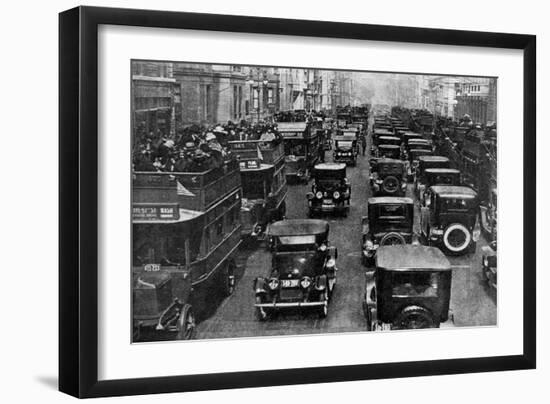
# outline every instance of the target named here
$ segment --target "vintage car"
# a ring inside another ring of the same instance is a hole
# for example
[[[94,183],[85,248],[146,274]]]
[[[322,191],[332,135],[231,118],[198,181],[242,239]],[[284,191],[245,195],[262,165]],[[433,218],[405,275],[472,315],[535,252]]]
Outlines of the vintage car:
[[[491,188],[489,195],[489,200],[485,202],[480,204],[480,222],[481,228],[484,233],[488,239],[492,239],[496,238],[497,222],[497,188]]]
[[[370,181],[370,185],[374,195],[400,196],[405,194],[406,190],[405,171],[405,165],[402,160],[385,158],[371,160]]]
[[[357,137],[353,134],[346,134],[344,135],[339,135],[334,137],[334,144],[333,161],[336,162],[343,162],[343,163],[355,166],[357,161],[357,156],[358,152],[357,147]]]
[[[388,144],[379,144],[376,150],[376,155],[375,159],[380,158],[401,159],[402,152],[400,146]]]
[[[426,150],[432,152],[434,151],[433,143],[429,140],[425,139],[411,138],[413,139],[407,139],[407,143],[405,145],[404,143],[404,148],[405,156],[407,156],[410,150]]]
[[[483,273],[489,287],[496,289],[497,285],[497,242],[498,241],[494,240],[482,248],[483,255],[482,258],[482,267]]]
[[[391,130],[387,129],[379,129],[375,128],[372,133],[371,152],[372,156],[374,152],[379,143],[378,139],[381,137],[385,136],[390,137],[394,137],[394,133]]]
[[[294,219],[276,222],[271,224],[268,229],[269,245],[272,255],[271,267],[266,277],[259,277],[254,280],[253,288],[255,293],[255,308],[257,319],[261,321],[267,320],[272,314],[281,309],[298,308],[316,309],[321,317],[326,317],[328,313],[328,304],[336,283],[336,269],[337,249],[328,243],[329,225],[327,221],[310,219]]]
[[[406,132],[410,132],[410,128],[408,126],[400,125],[395,125],[393,128],[395,134],[397,135],[401,135],[405,133]]]
[[[379,246],[412,243],[413,233],[414,204],[412,198],[402,197],[376,197],[368,199],[367,206],[367,216],[362,217],[362,261],[363,265],[368,266],[374,265],[374,259],[376,251]]]
[[[450,168],[425,168],[419,165],[415,178],[414,187],[421,205],[423,204],[424,198],[424,190],[432,186],[439,185],[454,185],[456,186],[461,185],[461,174],[459,170]]]
[[[366,285],[363,300],[363,309],[369,331],[435,328],[442,326],[452,326],[453,316],[449,308],[450,304],[452,273],[452,268],[449,261],[438,248],[418,245],[381,246],[377,252],[375,262],[375,270],[366,272]]]
[[[406,161],[407,163],[406,167],[407,171],[407,181],[413,181],[414,177],[418,164],[419,158],[422,156],[429,156],[433,155],[433,151],[429,150],[419,149],[411,149],[406,153],[407,157]]]
[[[420,214],[420,232],[425,244],[439,246],[446,254],[459,255],[474,252],[480,235],[480,230],[478,218],[479,202],[477,193],[469,187],[459,186],[438,185],[430,187],[425,191],[423,204]]]
[[[314,182],[312,186],[312,191],[307,194],[309,209],[309,216],[311,217],[315,214],[325,212],[337,212],[347,216],[350,208],[350,204],[351,186],[346,177],[346,165],[342,163],[322,163],[315,166],[313,172]]]
[[[429,154],[424,155],[418,155],[416,160],[411,161],[411,171],[412,179],[414,182],[414,188],[415,192],[418,192],[418,185],[420,185],[419,180],[422,182],[423,178],[423,174],[426,169],[437,168],[450,168],[450,161],[447,157],[441,156],[436,156]],[[450,185],[461,185],[459,184],[447,184]],[[438,184],[432,184],[435,185],[440,185]]]
[[[378,136],[374,138],[371,146],[371,156],[375,157],[379,157],[378,149],[380,145],[392,145],[400,147],[401,145],[401,140],[399,137],[391,136],[383,135],[385,136]],[[401,155],[401,151],[400,149],[400,153]]]

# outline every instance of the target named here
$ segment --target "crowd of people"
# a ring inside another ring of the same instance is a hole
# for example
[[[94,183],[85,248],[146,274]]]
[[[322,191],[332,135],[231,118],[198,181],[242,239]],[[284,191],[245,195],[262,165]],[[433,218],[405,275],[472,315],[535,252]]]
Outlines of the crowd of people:
[[[201,172],[220,167],[226,162],[235,158],[230,148],[229,141],[259,140],[266,141],[278,141],[282,139],[277,130],[277,124],[267,121],[251,124],[244,120],[239,123],[228,122],[224,125],[207,126],[191,125],[178,129],[175,136],[167,136],[162,134],[160,130],[156,133],[151,132],[145,133],[138,128],[136,135],[133,156],[133,171],[160,172]]]

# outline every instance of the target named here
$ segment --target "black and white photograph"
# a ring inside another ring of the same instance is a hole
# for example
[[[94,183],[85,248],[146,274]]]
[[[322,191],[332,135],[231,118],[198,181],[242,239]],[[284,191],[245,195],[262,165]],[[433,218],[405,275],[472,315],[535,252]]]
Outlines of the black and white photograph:
[[[134,59],[130,62],[131,98],[131,199],[132,225],[131,311],[132,343],[144,342],[276,336],[427,329],[422,332],[437,332],[448,327],[497,327],[497,77],[335,70],[313,67],[199,63]]]

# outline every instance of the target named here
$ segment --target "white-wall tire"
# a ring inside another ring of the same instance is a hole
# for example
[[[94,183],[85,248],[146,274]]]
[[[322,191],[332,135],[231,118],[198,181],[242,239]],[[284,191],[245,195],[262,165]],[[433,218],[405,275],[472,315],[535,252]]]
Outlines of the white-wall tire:
[[[446,249],[453,253],[459,253],[466,252],[472,240],[472,236],[468,229],[463,225],[459,223],[453,223],[446,228],[443,235],[443,243]],[[449,240],[449,236],[455,231],[459,230],[464,234],[464,239],[463,243],[457,246],[453,245]]]

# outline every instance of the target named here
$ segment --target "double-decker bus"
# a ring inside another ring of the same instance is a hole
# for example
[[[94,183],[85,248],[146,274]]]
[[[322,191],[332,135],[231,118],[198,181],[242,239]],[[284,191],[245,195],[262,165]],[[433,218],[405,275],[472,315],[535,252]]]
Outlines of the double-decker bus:
[[[278,131],[283,138],[284,151],[285,155],[285,174],[288,180],[299,180],[308,182],[310,177],[310,173],[319,158],[319,138],[318,131],[312,130],[307,122],[278,122]]]
[[[233,141],[229,142],[231,150],[238,158],[243,192],[241,210],[241,236],[259,239],[264,236],[267,225],[271,222],[284,219],[286,211],[286,200],[287,190],[286,177],[284,171],[285,160],[283,142],[279,139],[269,141],[259,140]]]
[[[238,161],[229,161],[220,167],[201,172],[133,172],[132,233],[133,244],[132,275],[133,289],[132,308],[134,341],[166,339],[170,338],[189,339],[194,337],[195,324],[214,312],[216,305],[226,296],[233,292],[235,285],[236,255],[241,240],[240,235],[241,184]]]

